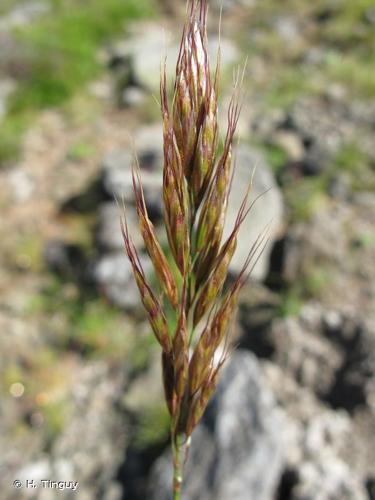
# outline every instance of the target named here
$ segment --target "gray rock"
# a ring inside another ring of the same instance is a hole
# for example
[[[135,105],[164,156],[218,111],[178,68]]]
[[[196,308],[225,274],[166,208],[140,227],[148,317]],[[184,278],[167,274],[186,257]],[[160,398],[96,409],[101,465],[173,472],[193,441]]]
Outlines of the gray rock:
[[[115,252],[106,254],[95,264],[94,273],[94,278],[99,288],[107,297],[114,304],[125,309],[130,310],[139,307],[141,303],[137,286],[135,282],[131,266],[124,252]],[[149,259],[144,259],[140,256],[146,275],[151,268],[151,264]]]
[[[274,24],[276,31],[281,38],[285,41],[291,43],[296,42],[300,37],[300,28],[295,17],[289,16],[281,16],[276,19]]]
[[[228,237],[232,229],[236,219],[239,207],[251,180],[252,172],[256,166],[252,189],[251,200],[255,199],[258,195],[262,195],[254,205],[241,230],[237,249],[232,261],[230,269],[233,274],[239,273],[251,247],[260,233],[271,223],[271,227],[268,233],[269,237],[269,242],[253,271],[254,279],[261,280],[265,278],[268,270],[268,262],[273,242],[277,237],[282,222],[283,208],[281,193],[277,186],[271,170],[261,155],[245,145],[240,145],[237,155],[236,167],[224,233],[224,237]],[[140,129],[135,136],[135,147],[139,154],[138,158],[141,170],[141,177],[146,201],[151,218],[157,219],[161,217],[163,208],[162,203],[162,167],[163,163],[162,134],[160,126],[152,126]],[[104,188],[109,194],[113,194],[120,199],[124,198],[126,203],[134,204],[133,185],[131,175],[131,168],[133,160],[130,151],[117,149],[112,151],[106,155],[102,162]],[[108,245],[120,245],[120,236],[116,235],[116,241]],[[104,231],[103,238],[110,242],[110,236]],[[112,228],[108,230],[112,233]]]
[[[124,372],[110,373],[108,366],[103,362],[97,362],[92,364],[86,365],[74,387],[74,391],[72,395],[74,411],[66,425],[52,447],[51,454],[53,471],[57,471],[65,479],[78,481],[79,486],[77,498],[97,498],[99,491],[108,491],[117,484],[115,480],[116,471],[122,461],[127,444],[126,435],[126,420],[120,414],[116,407],[123,390],[124,378]],[[117,495],[111,498],[118,500],[122,494],[117,487]],[[65,467],[61,467],[61,460],[65,460]],[[55,468],[59,462],[60,468]]]
[[[1,437],[0,481],[2,486],[1,498],[9,500],[22,500],[31,498],[37,500],[53,500],[58,497],[63,500],[100,498],[118,500],[123,496],[115,477],[126,450],[127,444],[126,432],[128,423],[119,410],[119,404],[126,381],[126,371],[113,369],[104,361],[86,361],[86,363],[70,363],[69,367],[59,368],[69,375],[61,379],[59,390],[59,402],[58,417],[63,414],[64,424],[51,440],[46,436],[46,430],[36,425],[35,421],[24,427],[23,437],[15,436],[8,422],[4,421],[4,412],[2,412]],[[74,491],[70,485],[63,489],[42,486],[41,480],[62,481],[67,483],[78,482],[78,488]],[[25,322],[26,337],[22,343],[30,349],[30,345],[40,348],[35,342],[35,338],[29,339],[31,324]],[[23,415],[18,412],[13,416],[13,422],[18,424]],[[39,414],[43,424],[44,417],[37,408],[30,407],[34,415]],[[16,489],[12,483],[17,478],[24,486]],[[33,486],[25,487],[27,479],[34,481]],[[6,400],[5,408],[9,409],[10,401]],[[36,436],[44,434],[41,440]],[[48,451],[45,450],[48,438]]]
[[[124,106],[129,107],[133,107],[137,106],[141,104],[145,101],[146,95],[144,91],[138,87],[134,86],[129,86],[123,90],[121,97],[121,102]]]
[[[362,477],[348,465],[341,457],[344,448],[350,440],[353,431],[350,418],[347,414],[324,410],[319,414],[311,415],[306,425],[301,444],[303,459],[296,466],[298,473],[298,484],[294,487],[292,496],[293,500],[314,500],[318,494],[323,500],[349,500],[354,499],[365,500],[367,497]]]
[[[298,161],[302,159],[304,155],[304,148],[300,137],[296,134],[290,131],[281,130],[275,133],[274,137],[272,139],[272,143],[277,145],[284,149],[289,159],[294,161]]]
[[[124,198],[127,201],[131,200],[133,195],[132,184],[131,170],[134,159],[130,150],[119,149],[115,149],[107,153],[102,160],[103,184],[106,191],[109,195],[118,197],[120,199]]]
[[[301,386],[307,387],[312,391],[321,395],[326,394],[334,382],[336,374],[343,362],[343,355],[330,340],[321,334],[322,328],[320,310],[313,307],[304,306],[300,318],[290,317],[274,321],[271,328],[271,335],[275,351],[274,360],[294,377]],[[314,316],[307,319],[308,314]]]
[[[347,414],[330,411],[322,408],[319,412],[317,408],[311,411],[303,427],[303,431],[300,435],[299,445],[301,454],[295,462],[293,466],[296,473],[296,483],[293,487],[289,497],[293,500],[313,500],[317,498],[327,500],[350,500],[354,499],[363,500],[367,499],[363,477],[347,463],[342,458],[343,451],[352,438],[353,432],[351,420]]]
[[[248,216],[245,220],[240,230],[237,248],[231,263],[230,270],[235,274],[239,273],[251,247],[258,236],[265,230],[267,225],[272,223],[268,232],[269,242],[259,259],[252,273],[253,278],[260,281],[265,278],[268,270],[270,253],[272,249],[272,245],[279,233],[283,217],[283,205],[281,192],[276,184],[275,179],[271,170],[260,153],[244,145],[240,145],[236,157],[236,166],[225,226],[224,237],[229,235],[234,225],[237,216],[238,210],[249,184],[254,168],[255,172],[250,201],[254,200],[257,196],[261,195],[252,208]]]
[[[14,90],[15,84],[12,79],[0,79],[0,119],[6,114],[7,108],[7,100],[13,90]]]
[[[330,195],[334,198],[342,200],[347,200],[349,196],[350,190],[350,176],[346,172],[342,173],[339,173],[332,178],[328,186],[328,191]]]
[[[135,83],[140,87],[154,90],[159,87],[160,77],[160,65],[165,54],[167,54],[167,75],[170,79],[174,74],[179,48],[179,42],[172,38],[171,35],[160,28],[160,24],[146,23],[141,24],[137,23],[132,28],[129,35],[125,41],[118,42],[111,50],[110,56],[111,60],[122,61],[128,65],[129,81]],[[238,56],[237,50],[230,40],[221,37],[221,64],[223,69],[235,63]],[[216,57],[218,45],[218,37],[213,37],[209,43],[209,54],[212,61],[216,61]]]
[[[124,244],[122,233],[120,227],[120,211],[116,203],[108,202],[100,205],[99,210],[99,225],[97,235],[97,240],[101,248],[107,251],[123,250]],[[140,234],[138,223],[138,219],[134,207],[128,207],[126,214],[129,231],[132,236],[133,241],[137,249],[141,248],[143,245],[143,240]]]
[[[367,500],[368,498],[365,488],[360,479],[354,475],[348,465],[336,457],[332,456],[327,456],[318,463],[308,462],[303,463],[299,471],[299,482],[297,486],[293,491],[292,500],[314,500],[318,498],[322,500]]]
[[[335,96],[329,91],[331,95],[327,95],[325,100],[312,98],[302,99],[294,103],[289,109],[287,118],[282,126],[288,130],[292,130],[299,135],[304,144],[307,154],[326,169],[334,157],[345,145],[356,143],[373,158],[375,154],[370,132],[374,122],[374,106],[370,102],[366,107],[355,101],[348,106],[346,99],[339,96]],[[337,92],[334,88],[333,94]]]
[[[292,284],[299,278],[304,275],[308,275],[309,270],[316,268],[315,262],[324,262],[326,266],[333,262],[339,262],[343,261],[347,247],[346,239],[341,227],[342,222],[332,209],[332,213],[321,212],[315,215],[308,225],[304,224],[298,224],[292,227],[288,233],[285,240],[285,254],[283,266],[283,274],[285,279]]]
[[[287,467],[282,480],[288,491],[288,498],[292,500],[313,500],[322,498],[326,500],[353,499],[365,499],[365,480],[374,473],[373,446],[374,419],[372,414],[362,407],[361,417],[357,419],[344,410],[333,410],[313,396],[312,392],[291,378],[285,365],[286,357],[283,361],[278,360],[279,365],[272,363],[263,364],[263,374],[268,384],[278,396],[278,400],[288,416],[292,432],[288,434],[285,448]],[[310,352],[301,350],[301,366],[309,360]],[[326,371],[328,352],[325,360],[315,360],[317,366]],[[338,317],[330,312],[328,322],[337,327]],[[363,424],[366,419],[368,423],[365,432]],[[355,390],[351,390],[351,396],[355,395]],[[332,331],[327,337],[333,336]]]
[[[18,167],[10,170],[7,178],[9,185],[13,192],[14,201],[20,203],[28,201],[34,193],[36,185],[34,178],[30,174],[20,167]]]
[[[39,1],[29,1],[27,2],[21,2],[12,9],[6,14],[0,17],[0,31],[9,31],[17,27],[23,26],[29,23],[45,13],[50,9],[48,3]]]
[[[141,128],[137,132],[134,137],[134,155],[131,149],[115,149],[106,154],[102,161],[102,165],[103,185],[106,191],[110,196],[114,196],[120,200],[124,199],[126,203],[134,204],[134,197],[132,177],[132,166],[135,161],[135,153],[140,167],[143,188],[146,201],[150,214],[150,218],[157,218],[161,216],[162,212],[162,179],[163,157],[162,129],[160,125],[154,125]]]
[[[307,388],[318,397],[328,402],[335,408],[343,408],[349,412],[360,406],[371,406],[371,399],[375,391],[375,344],[374,325],[367,318],[365,322],[358,316],[346,315],[338,310],[324,309],[316,303],[308,303],[302,309],[299,316],[283,318],[274,321],[268,331],[263,334],[263,342],[268,342],[273,353],[272,359],[302,387]]]
[[[227,500],[232,497],[238,500],[269,500],[274,495],[283,463],[283,434],[281,430],[286,428],[286,423],[281,413],[275,406],[272,396],[265,388],[262,382],[258,365],[255,358],[250,353],[237,351],[229,362],[224,371],[216,393],[207,410],[202,422],[193,434],[182,496],[187,500]],[[155,463],[150,480],[150,499],[155,500],[170,500],[171,470],[168,454],[164,456]]]

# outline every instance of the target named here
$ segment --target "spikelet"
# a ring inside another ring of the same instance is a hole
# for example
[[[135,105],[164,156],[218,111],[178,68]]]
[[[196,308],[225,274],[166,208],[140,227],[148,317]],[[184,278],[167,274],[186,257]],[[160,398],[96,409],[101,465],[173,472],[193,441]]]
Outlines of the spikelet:
[[[227,275],[230,263],[237,246],[237,238],[239,230],[251,207],[246,210],[246,206],[249,194],[249,189],[242,202],[232,231],[220,250],[212,266],[212,271],[199,293],[195,307],[193,323],[195,327],[214,301],[220,294]],[[200,284],[199,275],[196,285],[197,290]]]
[[[224,226],[228,200],[230,191],[232,172],[232,145],[239,115],[239,107],[234,96],[231,101],[228,113],[228,128],[224,145],[224,150],[217,166],[199,217],[196,241],[196,250],[199,256],[196,262],[195,269],[198,285],[204,281],[208,276],[212,268],[212,264],[217,256],[220,246]]]
[[[163,185],[164,217],[169,244],[176,263],[183,277],[188,270],[189,264],[190,240],[189,235],[189,214],[188,193],[182,165],[180,153],[177,146],[176,139],[169,113],[164,69],[163,75],[161,79],[161,100],[163,120],[164,156]]]
[[[132,174],[133,178],[133,186],[136,202],[136,208],[139,219],[140,230],[148,253],[153,264],[160,283],[165,293],[173,307],[177,309],[178,303],[178,295],[177,286],[175,280],[164,253],[156,237],[154,227],[148,216],[142,185],[140,177],[139,168],[137,170],[133,170]]]
[[[207,52],[206,20],[207,10],[205,2],[198,2],[194,0],[190,2],[190,9],[184,29],[176,69],[176,75],[173,106],[173,122],[178,146],[182,160],[183,170],[186,178],[190,179],[194,163],[195,150],[198,140],[200,129],[203,124],[205,101],[210,85],[210,75]]]
[[[173,352],[168,352],[162,351],[162,369],[164,392],[167,406],[169,413],[172,418],[175,413],[175,401],[174,382],[175,378],[174,369],[174,361]]]
[[[170,352],[172,347],[166,319],[164,313],[160,304],[147,282],[143,268],[134,245],[130,237],[126,220],[126,218],[121,220],[121,229],[125,245],[125,249],[129,260],[132,266],[133,272],[140,294],[141,299],[148,316],[150,324],[158,341],[165,352]]]

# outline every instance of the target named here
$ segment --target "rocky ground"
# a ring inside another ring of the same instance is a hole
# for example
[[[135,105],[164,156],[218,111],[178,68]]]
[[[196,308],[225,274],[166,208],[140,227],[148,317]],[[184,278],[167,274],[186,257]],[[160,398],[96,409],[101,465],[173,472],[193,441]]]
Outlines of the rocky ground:
[[[235,275],[252,240],[272,220],[269,244],[242,295],[233,341],[239,346],[223,374],[219,388],[193,440],[187,471],[185,499],[336,500],[375,499],[375,232],[373,214],[375,209],[374,84],[368,60],[375,18],[371,1],[354,7],[345,2],[289,2],[223,1],[223,77],[221,121],[225,124],[232,68],[247,55],[246,98],[239,126],[240,142],[227,226],[233,221],[240,197],[256,165],[252,197],[262,194],[246,222],[230,272]],[[55,499],[56,490],[13,488],[14,478],[24,482],[29,478],[79,481],[78,492],[60,492],[63,499],[169,499],[168,417],[163,404],[158,351],[142,315],[137,292],[122,248],[115,197],[125,197],[132,233],[137,234],[130,175],[134,149],[138,153],[149,211],[163,239],[161,192],[162,147],[157,95],[159,59],[167,45],[170,76],[177,50],[176,19],[181,19],[181,10],[175,2],[160,2],[160,18],[136,23],[121,37],[99,48],[97,57],[104,70],[58,107],[35,111],[22,139],[21,156],[8,157],[0,171],[0,374],[0,481],[3,498]],[[0,18],[0,38],[19,51],[10,29],[33,22],[48,11],[46,2],[35,2],[35,8],[10,7]],[[0,115],[7,119],[9,96],[20,83],[4,61],[0,46]],[[212,40],[217,39],[217,23],[221,2],[212,2]],[[140,238],[134,239],[148,270]]]

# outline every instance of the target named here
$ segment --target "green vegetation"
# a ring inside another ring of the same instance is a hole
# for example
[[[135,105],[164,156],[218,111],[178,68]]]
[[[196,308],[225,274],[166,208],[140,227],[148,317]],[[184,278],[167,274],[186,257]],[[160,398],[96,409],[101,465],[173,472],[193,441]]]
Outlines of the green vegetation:
[[[267,145],[263,148],[267,161],[272,168],[275,173],[277,173],[286,165],[288,157],[287,153],[283,147],[277,144],[272,143]]]
[[[292,222],[300,222],[308,220],[319,209],[321,209],[328,199],[326,193],[328,179],[324,176],[317,177],[304,177],[288,184],[285,188],[285,197],[287,206],[289,210],[289,217]]]
[[[375,246],[375,232],[367,231],[363,232],[360,232],[356,237],[354,241],[355,245],[361,248],[374,248]]]
[[[69,376],[66,366],[61,361],[62,354],[46,346],[37,345],[32,352],[23,352],[17,360],[11,359],[2,367],[0,389],[2,397],[9,397],[9,392],[13,397],[18,397],[19,411],[29,414],[35,425],[43,426],[44,447],[46,450],[63,428],[71,409],[66,397],[67,380]],[[18,385],[23,390],[16,396],[11,389],[12,385]],[[14,429],[15,432],[23,432],[27,430],[18,422]]]
[[[170,417],[166,406],[164,402],[161,403],[150,405],[144,408],[140,413],[135,426],[133,437],[133,442],[136,448],[141,450],[157,444],[165,442],[168,438],[170,425]]]
[[[28,314],[50,317],[58,316],[57,328],[54,328],[54,322],[49,320],[49,326],[53,329],[51,342],[56,350],[73,349],[86,357],[104,357],[115,361],[123,359],[132,351],[132,331],[133,327],[129,320],[125,321],[122,313],[108,304],[104,299],[99,299],[93,294],[85,297],[81,297],[75,285],[71,283],[63,283],[55,277],[42,291],[31,300],[28,309]]]
[[[358,172],[369,160],[367,156],[361,149],[359,145],[353,142],[343,146],[336,156],[333,162],[333,166],[335,170],[342,170],[354,173]]]
[[[278,315],[282,317],[297,316],[300,312],[305,301],[309,299],[319,299],[329,284],[329,280],[332,279],[332,271],[325,265],[315,263],[308,268],[300,271],[300,276],[297,282],[290,285],[281,292],[281,302],[278,311]]]
[[[1,4],[0,5],[0,15],[3,15],[7,13],[10,9],[16,5],[17,0],[2,0]]]
[[[6,117],[2,123],[0,119],[0,135],[1,139],[0,144],[0,166],[10,160],[18,156],[19,152],[20,139],[27,127],[30,121],[29,113],[21,114]]]
[[[278,315],[282,317],[294,316],[298,315],[301,309],[303,304],[303,300],[299,293],[295,291],[291,290],[289,291],[285,291],[281,296],[281,303],[278,310]]]
[[[238,32],[244,33],[242,44],[249,55],[257,60],[262,59],[269,62],[264,71],[253,75],[252,85],[270,107],[286,107],[302,94],[324,94],[331,83],[338,83],[344,87],[348,96],[367,99],[375,94],[375,74],[372,69],[373,51],[375,44],[375,32],[372,22],[369,18],[373,0],[360,0],[353,2],[342,0],[331,2],[327,0],[319,0],[312,2],[297,0],[286,0],[282,2],[275,0],[264,0],[249,10],[249,17],[246,21],[246,28]],[[309,63],[305,60],[312,48],[320,54],[316,61]],[[290,37],[283,35],[283,29],[291,32]],[[278,29],[278,22],[285,23],[284,28]]]
[[[375,189],[375,181],[370,156],[354,141],[343,145],[338,152],[332,162],[330,175],[334,175],[340,172],[346,172],[350,175],[351,183],[352,190],[371,190]]]
[[[308,298],[317,298],[324,290],[327,286],[329,282],[330,276],[332,277],[332,273],[327,268],[327,266],[317,264],[305,274],[302,278],[301,286],[303,294]]]
[[[72,146],[68,152],[67,156],[69,160],[75,161],[78,162],[87,158],[91,157],[95,155],[95,149],[91,144],[83,142],[78,142]]]
[[[97,54],[97,50],[102,44],[123,31],[125,21],[152,13],[149,0],[106,0],[105,2],[97,0],[88,0],[83,4],[74,0],[53,0],[51,7],[51,11],[45,16],[28,27],[18,30],[18,36],[21,42],[26,44],[31,48],[32,54],[29,70],[24,77],[18,90],[13,96],[11,103],[11,111],[16,112],[31,108],[36,109],[61,104],[86,82],[95,77],[100,69]]]
[[[21,134],[27,128],[30,112],[48,107],[61,105],[69,99],[89,81],[97,76],[102,68],[97,51],[103,44],[121,33],[131,19],[152,15],[154,11],[152,0],[87,0],[83,2],[76,0],[48,0],[50,7],[49,11],[29,25],[18,28],[14,35],[21,47],[28,48],[24,55],[26,59],[18,62],[22,67],[22,74],[18,77],[17,88],[9,99],[9,113],[0,125],[1,144],[0,149],[0,164],[6,162],[17,153]]]
[[[21,234],[16,238],[14,247],[9,256],[9,264],[14,265],[24,270],[35,272],[41,271],[43,267],[43,241],[36,235],[32,233],[28,233],[24,234]]]
[[[65,424],[68,420],[69,414],[70,409],[67,401],[57,401],[48,403],[44,406],[41,412],[44,420],[45,431],[44,438],[46,442],[45,447],[47,448],[53,443],[55,439],[60,433],[64,428]]]

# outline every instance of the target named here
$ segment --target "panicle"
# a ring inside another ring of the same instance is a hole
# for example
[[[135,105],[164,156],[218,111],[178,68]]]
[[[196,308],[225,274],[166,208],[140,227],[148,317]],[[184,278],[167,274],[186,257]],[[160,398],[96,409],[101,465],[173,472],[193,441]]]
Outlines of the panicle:
[[[255,201],[248,207],[249,188],[242,202],[232,231],[223,243],[223,232],[234,169],[232,158],[233,143],[240,112],[238,85],[240,74],[235,80],[235,90],[228,109],[228,124],[221,155],[217,154],[218,144],[218,86],[220,67],[220,49],[214,76],[211,76],[207,45],[207,0],[188,0],[188,11],[179,51],[171,107],[168,102],[165,62],[161,72],[160,88],[164,151],[163,189],[164,218],[169,247],[181,276],[175,276],[157,239],[153,225],[148,215],[138,167],[133,172],[133,185],[141,233],[148,253],[163,291],[173,308],[175,330],[170,333],[162,305],[148,284],[137,253],[128,232],[126,217],[121,223],[125,246],[150,324],[162,348],[162,366],[165,398],[170,415],[175,471],[179,462],[178,454],[181,433],[188,438],[199,421],[217,384],[220,371],[228,355],[228,332],[236,311],[239,293],[264,248],[265,234],[259,236],[251,248],[240,273],[227,291],[223,291],[231,260],[236,249],[239,230]],[[194,339],[197,327],[204,317],[206,322],[197,339]],[[178,472],[175,476],[175,492],[180,491],[181,478]],[[224,342],[224,350],[218,362],[216,355]]]
[[[187,436],[189,437],[201,419],[208,404],[208,403],[216,388],[220,371],[226,359],[226,354],[220,361],[217,367],[211,367],[205,380],[200,390],[196,392],[192,398],[191,403],[186,421],[185,431]]]

